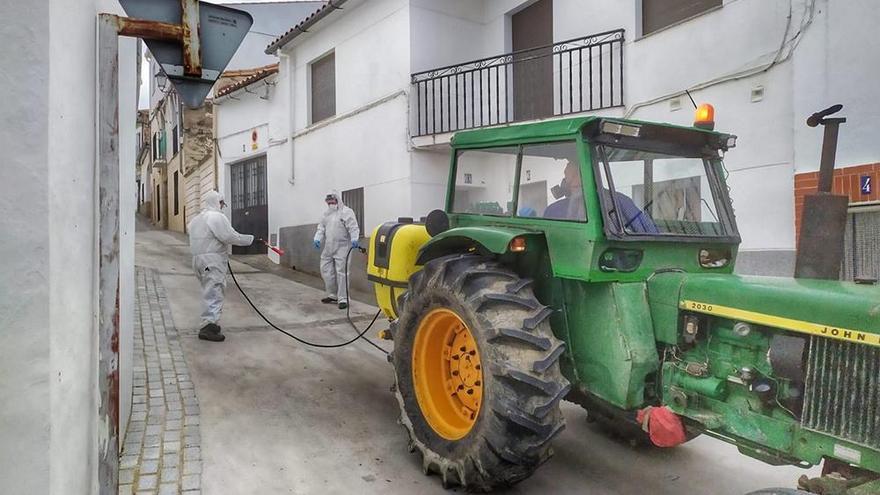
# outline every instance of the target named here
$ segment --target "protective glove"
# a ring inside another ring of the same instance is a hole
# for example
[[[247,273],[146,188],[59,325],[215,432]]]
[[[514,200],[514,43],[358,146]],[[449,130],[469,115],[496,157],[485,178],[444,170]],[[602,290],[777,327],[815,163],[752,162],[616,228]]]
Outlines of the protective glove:
[[[319,240],[315,240],[313,241],[315,249],[320,249],[321,247],[321,241]]]
[[[356,249],[359,248],[359,244],[358,240],[352,240],[351,243],[352,248]]]
[[[265,241],[261,238],[254,237],[252,244],[253,245],[263,244]]]

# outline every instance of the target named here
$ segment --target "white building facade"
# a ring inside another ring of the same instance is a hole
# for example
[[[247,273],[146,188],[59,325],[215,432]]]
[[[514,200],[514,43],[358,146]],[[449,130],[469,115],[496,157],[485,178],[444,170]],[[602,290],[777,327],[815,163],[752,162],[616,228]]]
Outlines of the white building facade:
[[[449,161],[449,140],[454,130],[569,115],[598,114],[691,125],[694,109],[685,90],[698,102],[711,102],[716,110],[716,129],[739,135],[738,146],[726,155],[728,178],[742,240],[738,269],[743,272],[790,275],[793,270],[798,210],[819,162],[821,130],[805,126],[806,116],[840,102],[849,121],[842,128],[836,168],[873,176],[880,151],[872,139],[880,113],[880,101],[872,97],[880,66],[863,58],[880,50],[880,41],[870,34],[880,15],[863,0],[710,0],[664,3],[648,0],[582,2],[577,0],[370,0],[333,1],[268,46],[267,52],[279,54],[280,67],[266,96],[236,92],[223,111],[238,104],[265,138],[268,182],[268,230],[293,256],[284,263],[301,264],[297,254],[324,208],[323,197],[332,188],[357,198],[366,234],[379,224],[402,216],[419,217],[444,204]],[[880,200],[874,192],[864,194],[836,184],[835,191],[850,194],[854,207]],[[535,58],[533,74],[511,69],[526,57]],[[225,167],[220,167],[220,184],[229,192]]]
[[[99,12],[123,13],[116,1],[77,0],[65,1],[4,2],[4,19],[15,19],[0,30],[0,78],[6,99],[0,107],[0,142],[8,152],[3,169],[11,171],[0,186],[4,236],[0,244],[0,392],[5,401],[0,411],[0,484],[4,493],[99,493],[99,458],[108,446],[108,425],[98,412],[106,393],[99,381],[98,289],[99,285],[97,157],[98,99],[97,17]],[[137,44],[133,38],[119,38],[119,195],[120,205],[119,246],[119,421],[122,434],[130,412],[135,283],[134,279],[135,151],[137,98]]]

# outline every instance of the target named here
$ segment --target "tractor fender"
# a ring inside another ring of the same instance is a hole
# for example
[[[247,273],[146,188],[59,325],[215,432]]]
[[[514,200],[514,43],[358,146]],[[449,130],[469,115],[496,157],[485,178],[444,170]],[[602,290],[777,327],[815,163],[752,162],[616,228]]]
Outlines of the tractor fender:
[[[417,265],[423,265],[429,261],[444,255],[474,251],[484,255],[502,255],[508,252],[510,243],[515,237],[525,237],[527,245],[531,243],[529,239],[542,240],[543,233],[523,229],[499,227],[460,227],[447,230],[431,238],[426,244],[421,247],[417,260]]]

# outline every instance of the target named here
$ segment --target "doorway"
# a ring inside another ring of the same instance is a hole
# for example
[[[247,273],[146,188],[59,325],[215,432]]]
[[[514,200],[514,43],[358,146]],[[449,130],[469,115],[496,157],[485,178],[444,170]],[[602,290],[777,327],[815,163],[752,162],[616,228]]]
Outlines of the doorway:
[[[268,239],[268,208],[266,167],[267,157],[263,155],[230,165],[231,189],[231,201],[230,205],[233,229],[241,233],[252,234],[256,238]],[[267,254],[267,249],[266,245],[256,243],[250,246],[233,246],[232,250],[233,254]]]
[[[552,50],[553,36],[553,0],[540,0],[511,16],[512,50],[518,54],[513,57],[513,95],[514,119],[522,121],[553,116],[553,63]]]

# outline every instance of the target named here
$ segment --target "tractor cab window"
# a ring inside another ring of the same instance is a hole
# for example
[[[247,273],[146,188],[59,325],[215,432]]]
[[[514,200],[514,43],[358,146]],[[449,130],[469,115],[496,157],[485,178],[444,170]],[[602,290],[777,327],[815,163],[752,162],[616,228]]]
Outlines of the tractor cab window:
[[[456,162],[456,177],[452,212],[500,216],[512,216],[513,198],[518,152],[518,147],[497,148],[476,150],[466,150],[459,152]]]
[[[677,156],[638,150],[618,148],[600,144],[593,155],[598,162],[602,186],[600,193],[606,219],[617,233],[641,236],[662,236],[667,235],[705,237],[721,237],[731,235],[722,219],[727,212],[725,203],[718,197],[721,187],[712,171],[713,159],[697,156]]]
[[[527,145],[523,146],[523,151],[517,207],[517,216],[561,220],[586,221],[586,211],[579,163],[575,141]]]

